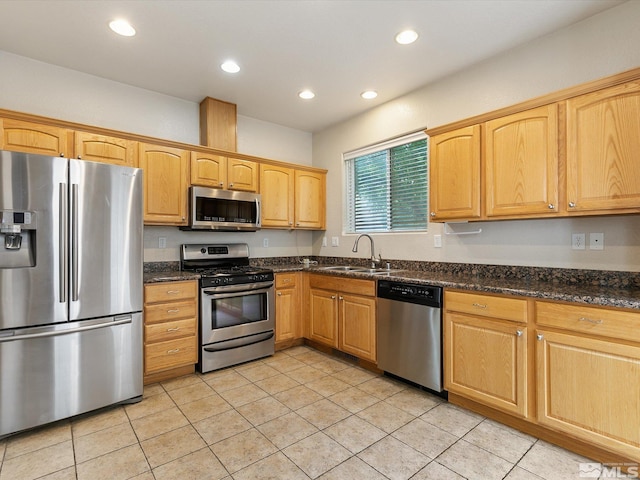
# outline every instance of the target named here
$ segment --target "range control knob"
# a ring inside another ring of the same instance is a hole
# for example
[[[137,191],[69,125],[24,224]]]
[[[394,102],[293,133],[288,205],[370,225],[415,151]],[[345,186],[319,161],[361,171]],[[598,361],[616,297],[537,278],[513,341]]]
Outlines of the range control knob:
[[[200,251],[202,254],[206,254],[207,252],[206,248],[201,248]]]

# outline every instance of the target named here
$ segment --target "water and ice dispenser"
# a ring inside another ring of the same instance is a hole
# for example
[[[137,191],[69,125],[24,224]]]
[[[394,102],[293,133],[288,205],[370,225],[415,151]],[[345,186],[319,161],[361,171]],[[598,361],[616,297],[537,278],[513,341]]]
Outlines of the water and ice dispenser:
[[[34,265],[33,247],[35,243],[33,236],[35,235],[35,213],[30,211],[0,210],[0,268],[5,268],[28,267]]]

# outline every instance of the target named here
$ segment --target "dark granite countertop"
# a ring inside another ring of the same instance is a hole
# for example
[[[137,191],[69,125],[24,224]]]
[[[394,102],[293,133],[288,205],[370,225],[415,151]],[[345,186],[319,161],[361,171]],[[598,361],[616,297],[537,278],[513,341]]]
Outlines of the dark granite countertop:
[[[302,271],[345,277],[378,280],[385,279],[491,293],[517,295],[534,298],[640,310],[640,275],[632,272],[604,272],[530,267],[473,265],[430,263],[401,263],[397,266],[392,265],[393,272],[386,274],[373,274],[362,272],[325,271],[321,268],[326,265],[336,264],[336,260],[330,257],[325,265],[323,258],[315,257],[323,263],[305,268],[295,257],[288,257],[274,261],[262,260],[256,263],[270,268],[277,273],[283,272]],[[145,266],[144,283],[150,283],[198,279],[198,274],[179,271],[179,266],[178,262]]]

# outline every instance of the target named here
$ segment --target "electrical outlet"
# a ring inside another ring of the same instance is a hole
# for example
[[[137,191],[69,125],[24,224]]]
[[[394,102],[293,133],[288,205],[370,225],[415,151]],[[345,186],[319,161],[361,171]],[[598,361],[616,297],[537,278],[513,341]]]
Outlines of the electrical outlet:
[[[264,248],[268,248],[269,246],[269,240],[268,238],[264,238],[263,241],[263,246]]]
[[[434,238],[434,247],[437,248],[441,248],[442,246],[442,236],[438,234],[439,235],[434,235],[433,240]]]
[[[585,240],[586,238],[585,233],[573,233],[572,236],[572,249],[575,250],[583,250],[586,248],[585,245]]]
[[[158,237],[158,248],[163,249],[167,248],[166,247],[166,237]]]
[[[327,247],[327,238],[325,235],[322,239],[322,247]]]
[[[339,245],[339,237],[331,237],[331,243],[332,247],[338,247]]]
[[[590,232],[589,237],[590,242],[589,249],[594,250],[603,250],[604,248],[604,234],[602,233],[591,233]]]

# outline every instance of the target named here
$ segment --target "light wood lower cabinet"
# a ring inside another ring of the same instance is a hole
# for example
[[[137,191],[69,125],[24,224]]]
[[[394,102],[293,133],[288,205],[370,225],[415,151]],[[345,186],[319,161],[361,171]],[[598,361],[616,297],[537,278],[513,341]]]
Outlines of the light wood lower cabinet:
[[[588,308],[537,301],[536,361],[537,415],[539,423],[617,452],[636,460],[640,460],[640,314],[599,308]]]
[[[276,343],[294,340],[302,337],[301,310],[301,287],[300,274],[296,272],[289,273],[277,273],[275,276],[275,306],[276,310],[275,329],[275,339]]]
[[[444,302],[445,309],[444,320],[444,357],[445,387],[448,391],[456,393],[509,413],[525,418],[528,412],[527,401],[528,396],[527,387],[528,370],[527,363],[527,300],[445,291]]]
[[[145,383],[151,383],[160,379],[165,379],[185,373],[185,369],[192,371],[198,356],[197,343],[197,283],[194,279],[189,281],[169,282],[145,285],[144,328],[144,365]]]
[[[309,285],[308,338],[318,342],[372,362],[376,362],[376,313],[375,282],[368,280],[359,280],[313,274],[309,274]]]

